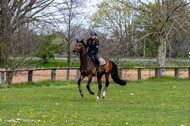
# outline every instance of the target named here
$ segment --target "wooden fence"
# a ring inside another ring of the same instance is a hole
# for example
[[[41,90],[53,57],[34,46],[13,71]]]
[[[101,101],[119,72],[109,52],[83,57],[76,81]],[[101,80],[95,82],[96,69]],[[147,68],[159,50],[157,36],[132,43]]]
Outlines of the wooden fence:
[[[174,71],[174,75],[177,79],[179,76],[179,70],[182,69],[187,69],[188,71],[188,77],[190,80],[190,66],[186,66],[184,67],[121,67],[117,68],[119,69],[119,74],[122,78],[122,70],[129,69],[137,69],[138,80],[140,80],[142,76],[141,73],[142,75],[142,69],[154,69],[155,71],[155,75],[156,77],[160,77],[159,72],[160,69],[174,69],[175,73]],[[19,70],[20,71],[28,71],[28,81],[33,81],[33,71],[50,70],[51,70],[51,79],[52,81],[56,81],[56,70],[69,70],[67,71],[73,70],[77,70],[76,76],[77,74],[77,79],[79,79],[80,75],[80,71],[78,67],[64,67],[62,68],[37,68],[33,69]],[[11,71],[4,70],[0,70],[1,74],[1,84],[4,84],[5,82],[5,78],[4,80],[5,74],[6,73]],[[65,75],[67,76],[67,80],[69,80],[69,74]],[[67,73],[69,73],[68,71]]]

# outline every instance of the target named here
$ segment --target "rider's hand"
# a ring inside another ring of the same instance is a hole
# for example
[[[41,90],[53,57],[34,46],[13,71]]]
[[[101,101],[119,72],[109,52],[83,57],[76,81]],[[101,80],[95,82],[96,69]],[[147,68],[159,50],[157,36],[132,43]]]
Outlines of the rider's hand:
[[[95,53],[93,52],[95,51],[91,51],[91,54]]]

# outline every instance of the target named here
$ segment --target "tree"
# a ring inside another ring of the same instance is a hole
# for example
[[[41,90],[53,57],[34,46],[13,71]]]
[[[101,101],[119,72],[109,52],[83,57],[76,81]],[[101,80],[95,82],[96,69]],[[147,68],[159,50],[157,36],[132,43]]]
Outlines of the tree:
[[[31,56],[35,54],[39,45],[36,40],[37,35],[34,31],[35,23],[36,21],[36,23],[43,20],[41,19],[49,14],[45,13],[41,12],[48,7],[53,1],[54,0],[29,0],[31,1],[25,0],[1,0],[0,3],[0,63],[2,68],[3,66],[6,70],[10,70],[12,72],[7,72],[6,83],[11,83],[14,74],[15,75],[18,71],[18,69],[22,68],[27,61],[26,58],[27,56]],[[9,58],[12,57],[11,59]]]
[[[131,42],[133,41],[132,34],[135,27],[133,27],[133,15],[134,15],[129,8],[125,8],[125,5],[124,5],[116,0],[105,0],[99,5],[98,6],[98,11],[93,15],[92,22],[93,27],[98,28],[99,28],[105,32],[108,36],[110,38],[109,43],[113,45],[110,51],[111,52],[113,52],[112,55],[118,58],[124,56],[132,56],[134,51],[133,48],[133,46]]]
[[[50,58],[53,58],[54,60],[54,54],[61,52],[60,51],[60,49],[63,44],[53,44],[53,40],[55,40],[57,36],[54,34],[50,34],[52,35],[39,35],[42,36],[38,38],[42,38],[38,41],[41,41],[42,44],[41,45],[39,48],[39,49],[38,53],[39,52],[36,56],[40,58],[41,58],[42,61],[45,62]]]
[[[149,22],[149,27],[157,29],[155,31],[144,36],[146,37],[150,35],[155,35],[158,41],[158,48],[157,61],[158,67],[163,67],[165,66],[166,52],[167,48],[167,44],[171,43],[171,38],[175,35],[180,35],[179,32],[180,31],[185,29],[189,27],[188,22],[189,24],[189,9],[188,5],[190,4],[190,2],[189,2],[182,0],[175,1],[173,0],[155,0],[155,6],[152,6],[152,4],[150,1],[149,4],[148,4],[139,0],[138,1],[140,5],[136,6],[132,5],[129,1],[121,0],[117,0],[122,3],[127,7],[125,8],[131,8],[138,12],[143,12],[147,14],[147,15],[151,14],[152,15],[151,18],[153,19]],[[160,69],[159,73],[158,73],[160,76],[165,75],[165,69]],[[150,17],[146,16],[146,20],[148,21]],[[154,21],[154,24],[151,22],[152,21]]]
[[[59,36],[62,40],[64,45],[66,45],[67,59],[67,67],[70,67],[71,61],[71,46],[73,41],[74,41],[76,34],[80,32],[79,29],[82,25],[85,18],[85,16],[82,17],[83,13],[83,11],[82,10],[85,4],[85,0],[64,0],[61,2],[59,2],[56,4],[54,6],[57,11],[57,13],[55,14],[53,14],[53,20],[55,27],[59,34]],[[69,69],[67,72],[67,75],[69,75]],[[67,79],[68,81],[68,76]]]

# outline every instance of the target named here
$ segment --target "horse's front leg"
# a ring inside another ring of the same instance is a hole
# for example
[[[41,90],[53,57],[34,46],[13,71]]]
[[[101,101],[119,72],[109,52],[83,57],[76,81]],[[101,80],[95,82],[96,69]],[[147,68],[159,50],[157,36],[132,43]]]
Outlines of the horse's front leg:
[[[90,89],[90,84],[92,80],[93,75],[89,75],[88,78],[88,82],[86,86],[90,94],[94,95],[94,91]]]
[[[85,76],[81,74],[79,79],[78,82],[78,88],[81,96],[83,97],[84,95],[83,90],[82,92],[81,82],[84,78]]]
[[[99,88],[96,101],[99,101],[101,93],[102,86],[101,81],[101,76],[99,76],[97,77],[98,85],[98,90]]]

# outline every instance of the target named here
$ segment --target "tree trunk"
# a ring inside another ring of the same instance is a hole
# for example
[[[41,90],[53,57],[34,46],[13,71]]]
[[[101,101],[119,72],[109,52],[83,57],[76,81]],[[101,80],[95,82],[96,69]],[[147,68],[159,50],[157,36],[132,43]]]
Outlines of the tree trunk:
[[[144,38],[144,44],[143,55],[144,59],[146,56],[146,40]]]
[[[165,66],[166,52],[166,41],[164,41],[164,38],[161,34],[159,37],[159,42],[160,40],[158,48],[157,63],[158,67],[164,67]],[[159,69],[158,71],[158,75],[159,77],[167,75],[166,74],[166,73],[165,69]]]
[[[8,84],[8,85],[12,83],[13,77],[13,72],[6,72],[6,84]]]
[[[67,45],[67,67],[70,67],[71,59],[70,45],[70,42],[68,42]],[[69,80],[69,76],[70,72],[68,68],[67,72],[67,76],[66,79]]]

